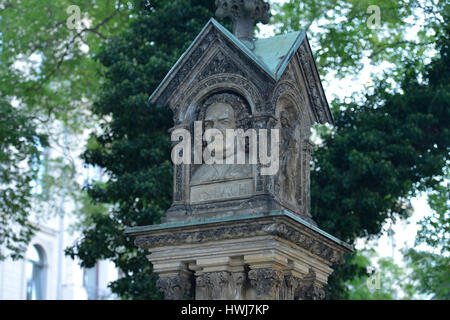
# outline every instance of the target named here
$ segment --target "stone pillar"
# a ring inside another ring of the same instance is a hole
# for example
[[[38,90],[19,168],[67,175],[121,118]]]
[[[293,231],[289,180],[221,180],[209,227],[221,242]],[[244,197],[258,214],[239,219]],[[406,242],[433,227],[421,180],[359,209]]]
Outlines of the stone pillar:
[[[197,260],[196,263],[191,266],[192,269],[197,270],[195,274],[196,278],[196,287],[195,296],[197,300],[243,300],[245,295],[244,287],[246,279],[246,275],[244,271],[244,265],[242,259],[227,257],[219,257],[221,258],[201,259]]]
[[[202,221],[180,226],[173,223],[144,227],[137,227],[127,233],[136,236],[136,245],[151,252],[148,258],[153,264],[155,273],[159,274],[158,286],[167,299],[226,300],[289,300],[324,299],[323,287],[332,271],[331,265],[343,263],[343,254],[352,250],[349,246],[314,227],[295,215],[281,211],[265,215],[255,214],[245,219],[230,218],[212,222]]]
[[[296,296],[300,300],[321,300],[325,298],[325,293],[321,285],[317,282],[316,275],[314,270],[310,269],[308,274],[298,283],[298,287],[296,291]]]
[[[311,204],[310,189],[310,167],[311,161],[314,145],[308,138],[303,141],[302,146],[302,150],[301,157],[302,161],[301,168],[302,166],[301,179],[302,190],[301,194],[302,200],[302,204],[303,216],[310,217]]]
[[[158,279],[156,284],[159,290],[163,293],[166,300],[180,300],[192,298],[194,296],[192,291],[194,278],[193,277],[193,273],[189,270],[185,264],[178,262],[173,263],[169,263],[164,265],[160,265],[154,266],[154,271],[158,274],[160,278]]]
[[[251,270],[248,275],[251,285],[251,290],[250,294],[255,296],[250,297],[253,299],[262,300],[279,300],[280,296],[280,291],[282,284],[283,277],[282,272],[275,269],[269,268],[256,268]]]
[[[267,24],[270,19],[270,5],[262,0],[246,0],[242,1],[230,0],[216,0],[216,7],[217,5],[216,15],[219,19],[229,17],[232,19],[232,24],[233,34],[240,40],[247,45],[250,49],[254,50],[254,31],[253,31],[255,22],[260,22]]]
[[[245,256],[245,262],[249,265],[250,271],[248,272],[248,276],[251,286],[250,294],[254,296],[250,298],[261,300],[278,300],[280,297],[280,291],[282,286],[283,276],[283,269],[287,266],[288,262],[287,258],[274,252],[268,252]]]

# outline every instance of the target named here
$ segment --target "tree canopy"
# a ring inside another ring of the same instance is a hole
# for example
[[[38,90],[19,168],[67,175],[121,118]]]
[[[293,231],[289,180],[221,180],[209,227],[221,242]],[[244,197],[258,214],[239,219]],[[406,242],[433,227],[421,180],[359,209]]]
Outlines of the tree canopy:
[[[47,136],[37,133],[35,125],[24,112],[14,107],[0,97],[0,222],[0,260],[7,257],[18,258],[25,251],[36,227],[30,221],[30,210],[33,187],[32,182],[38,174],[38,165],[41,161],[39,149],[47,145]]]
[[[381,231],[382,223],[388,218],[405,217],[410,207],[409,199],[420,191],[425,191],[438,186],[449,160],[450,136],[449,76],[450,72],[448,35],[439,41],[440,55],[424,70],[422,82],[414,68],[409,68],[401,83],[403,92],[395,94],[388,93],[383,83],[361,103],[339,103],[340,108],[335,108],[335,130],[321,136],[325,142],[316,151],[314,159],[314,169],[311,174],[312,214],[320,227],[348,242],[352,242],[357,238],[377,235]],[[332,281],[339,279],[349,279],[358,273],[350,264],[339,269],[332,277],[330,290],[345,289],[342,283],[338,285]],[[329,293],[336,297],[343,293]]]
[[[412,271],[411,278],[418,282],[417,289],[419,293],[430,295],[434,299],[450,300],[450,275],[449,271],[450,267],[450,187],[449,183],[450,175],[448,166],[442,182],[434,188],[432,192],[428,195],[428,201],[432,211],[432,215],[425,218],[419,223],[420,229],[416,236],[415,247],[406,250],[405,256]],[[426,248],[417,249],[421,246]]]
[[[312,42],[318,67],[323,75],[327,72],[331,72],[338,78],[348,75],[357,75],[368,61],[373,66],[379,66],[388,61],[389,71],[384,64],[383,70],[393,79],[401,79],[406,61],[412,57],[424,57],[433,55],[436,41],[445,34],[444,25],[450,9],[449,1],[415,0],[400,0],[396,1],[384,0],[373,1],[345,0],[291,0],[283,4],[272,4],[276,12],[273,22],[279,32],[306,30]],[[416,61],[416,67],[422,69],[427,62],[426,58]]]
[[[2,96],[9,99],[17,99],[26,110],[29,116],[38,119],[42,125],[56,119],[62,119],[74,129],[82,129],[85,114],[82,109],[96,94],[101,82],[98,72],[100,66],[93,58],[102,42],[119,34],[127,24],[129,11],[126,1],[120,0],[115,1],[105,0],[98,1],[88,0],[76,1],[76,7],[70,0],[41,0],[13,1],[7,0],[0,3],[0,86]]]
[[[172,116],[168,107],[149,104],[148,97],[214,13],[214,3],[207,0],[162,0],[152,1],[149,6],[145,0],[135,2],[136,18],[120,38],[108,43],[98,57],[105,68],[105,80],[97,102],[94,106],[94,112],[105,119],[103,125],[104,132],[94,138],[95,142],[84,154],[85,162],[104,167],[109,178],[106,184],[95,184],[89,187],[89,193],[95,202],[114,204],[112,211],[102,214],[96,214],[89,217],[91,226],[84,230],[82,240],[66,251],[71,255],[79,257],[84,265],[88,267],[93,266],[98,259],[111,259],[125,276],[111,284],[113,291],[125,299],[151,299],[161,297],[154,284],[155,277],[152,273],[151,265],[146,258],[146,252],[134,246],[134,239],[124,236],[124,227],[157,223],[171,204],[172,184],[172,164],[170,160],[170,138],[167,131],[172,125]]]
[[[79,185],[74,181],[75,169],[70,157],[64,156],[51,159],[42,155],[50,150],[57,151],[62,155],[62,149],[73,146],[60,146],[66,131],[73,135],[81,134],[95,126],[96,120],[88,107],[96,95],[102,81],[99,72],[102,66],[94,58],[102,42],[119,34],[127,25],[129,17],[129,6],[125,0],[80,0],[73,6],[73,1],[59,0],[38,0],[16,1],[6,0],[0,2],[0,93],[2,118],[0,118],[0,131],[14,137],[19,141],[28,141],[20,149],[22,153],[21,157],[41,159],[47,170],[40,172],[40,176],[16,175],[17,182],[13,185],[5,174],[0,180],[0,184],[8,185],[11,193],[16,194],[18,200],[13,205],[5,199],[0,200],[0,207],[8,208],[8,219],[2,220],[5,230],[8,230],[10,245],[24,250],[16,250],[12,258],[20,258],[34,231],[28,220],[31,215],[22,216],[26,211],[37,211],[44,205],[31,207],[31,199],[43,201],[46,209],[59,207],[61,189],[71,189],[71,197],[79,196]],[[36,193],[32,197],[23,195],[28,183],[36,183],[37,177],[43,187],[45,195]],[[38,141],[30,141],[31,131],[36,135],[47,136],[48,143],[40,145]],[[7,169],[12,162],[9,158],[3,165]],[[6,140],[0,142],[7,144],[12,142]],[[47,217],[55,213],[46,212]],[[30,148],[34,144],[40,148]],[[33,164],[35,172],[37,164]],[[10,124],[6,119],[12,119]]]

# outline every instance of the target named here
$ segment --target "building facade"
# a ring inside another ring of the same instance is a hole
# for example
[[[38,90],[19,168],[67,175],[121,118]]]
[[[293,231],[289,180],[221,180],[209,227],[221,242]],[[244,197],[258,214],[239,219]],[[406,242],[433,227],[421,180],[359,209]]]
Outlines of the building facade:
[[[42,150],[42,159],[37,180],[33,182],[33,192],[36,196],[32,204],[30,219],[38,229],[28,247],[24,259],[14,261],[10,258],[4,261],[0,261],[0,300],[92,300],[117,299],[107,285],[119,277],[119,272],[111,261],[98,261],[94,268],[87,269],[80,266],[80,262],[72,259],[64,254],[64,250],[73,244],[79,238],[80,234],[74,226],[79,220],[84,210],[74,192],[80,193],[83,185],[95,181],[104,179],[102,169],[85,166],[79,156],[85,146],[78,141],[86,141],[89,133],[85,131],[82,136],[73,134],[60,123],[54,122],[55,131],[59,132],[60,141]],[[63,186],[50,189],[45,183],[43,177],[47,174],[58,180],[55,185]],[[72,169],[69,179],[64,172],[68,167]]]

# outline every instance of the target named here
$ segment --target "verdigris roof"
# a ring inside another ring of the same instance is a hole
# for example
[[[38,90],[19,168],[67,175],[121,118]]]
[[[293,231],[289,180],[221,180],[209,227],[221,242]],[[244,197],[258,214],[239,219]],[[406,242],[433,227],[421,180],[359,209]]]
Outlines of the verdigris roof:
[[[211,18],[183,55],[182,55],[150,97],[150,101],[154,100],[163,88],[165,83],[169,80],[183,59],[210,25],[214,26],[219,30],[272,78],[276,81],[281,77],[291,58],[305,38],[305,32],[294,32],[264,39],[257,39],[255,42],[255,48],[253,52],[215,19]]]
[[[274,76],[277,81],[280,78],[291,59],[305,38],[305,31],[293,32],[268,38],[255,40],[255,45],[254,54],[261,62],[265,64]]]
[[[222,35],[230,41],[276,83],[281,78],[292,58],[299,49],[303,42],[307,39],[305,31],[293,32],[263,39],[257,39],[254,43],[255,47],[252,51],[234,35],[213,18],[211,18],[189,47],[177,61],[160,84],[152,94],[149,99],[151,103],[167,103],[166,99],[160,99],[163,92],[168,88],[168,84],[174,79],[177,73],[188,59],[194,48],[209,31],[212,27],[219,31]],[[316,75],[319,94],[321,97],[320,108],[325,111],[326,117],[321,123],[327,122],[334,123],[318,76],[318,74],[314,64],[314,72]]]
[[[252,51],[229,31],[213,18],[207,24],[211,23],[217,27],[221,31],[256,63],[262,67],[274,80],[278,80],[281,77],[291,58],[297,50],[305,38],[305,32],[293,32],[286,34],[263,39],[257,39],[254,44],[256,48]]]

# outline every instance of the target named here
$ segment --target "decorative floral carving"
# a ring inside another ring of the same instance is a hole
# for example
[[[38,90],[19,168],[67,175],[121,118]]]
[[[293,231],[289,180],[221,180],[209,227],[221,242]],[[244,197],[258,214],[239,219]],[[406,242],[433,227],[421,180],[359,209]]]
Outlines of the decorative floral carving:
[[[217,8],[216,13],[217,18],[221,19],[227,17],[234,19],[241,18],[245,14],[258,22],[260,21],[266,24],[269,22],[270,14],[270,5],[262,0],[216,0],[215,4]]]
[[[225,57],[224,53],[220,50],[216,55],[202,71],[200,74],[200,78],[205,78],[212,75],[222,73],[227,73],[238,74],[244,77],[246,76],[243,68],[239,66],[236,62],[231,59]]]
[[[181,300],[188,296],[192,297],[192,291],[191,293],[192,285],[192,279],[190,279],[188,275],[184,274],[179,274],[179,275],[168,277],[161,277],[157,280],[156,285],[160,291],[162,291],[166,300]]]
[[[213,300],[222,299],[226,299],[228,298],[227,294],[229,290],[227,290],[228,287],[232,278],[230,272],[224,271],[217,272],[210,272],[201,274],[196,277],[197,294],[196,299],[209,299]]]
[[[284,275],[282,286],[280,292],[280,300],[292,300],[296,299],[295,294],[299,285],[300,281],[301,280],[297,277],[293,276],[290,272]]]
[[[239,225],[218,227],[215,229],[197,230],[172,232],[158,235],[144,236],[138,236],[134,243],[139,247],[146,248],[151,248],[163,245],[171,245],[197,243],[220,240],[242,238],[265,235],[273,235],[292,242],[304,249],[311,251],[318,256],[331,262],[331,264],[341,264],[344,262],[343,255],[345,249],[339,249],[319,235],[314,236],[295,229],[282,222],[247,222],[249,223]]]
[[[298,57],[300,58],[300,64],[303,71],[305,75],[309,94],[311,99],[312,105],[312,109],[320,123],[332,122],[331,114],[326,109],[326,103],[320,95],[321,88],[319,88],[320,84],[320,81],[317,81],[315,74],[317,73],[315,65],[312,54],[310,50],[309,46],[306,41],[300,46],[298,53]]]
[[[251,285],[256,291],[257,299],[267,300],[268,299],[272,300],[276,300],[280,298],[280,288],[282,284],[283,277],[282,276],[282,272],[275,270],[271,268],[257,268],[249,271],[248,276]]]
[[[218,271],[216,272],[208,272],[200,274],[196,278],[196,299],[204,300],[202,299],[215,300],[223,299],[232,300],[239,300],[243,298],[243,288],[246,278],[245,272],[236,272],[234,273],[226,271]]]
[[[190,56],[177,72],[173,78],[168,84],[158,99],[158,103],[162,105],[166,104],[171,96],[190,73],[196,64],[198,64],[206,50],[210,45],[216,37],[217,32],[213,27],[210,32],[207,34],[203,40],[191,54]]]
[[[325,292],[322,287],[319,286],[316,281],[316,275],[314,271],[310,269],[308,274],[304,278],[299,281],[299,285],[296,291],[295,296],[296,299],[305,300],[323,300],[325,297]]]

